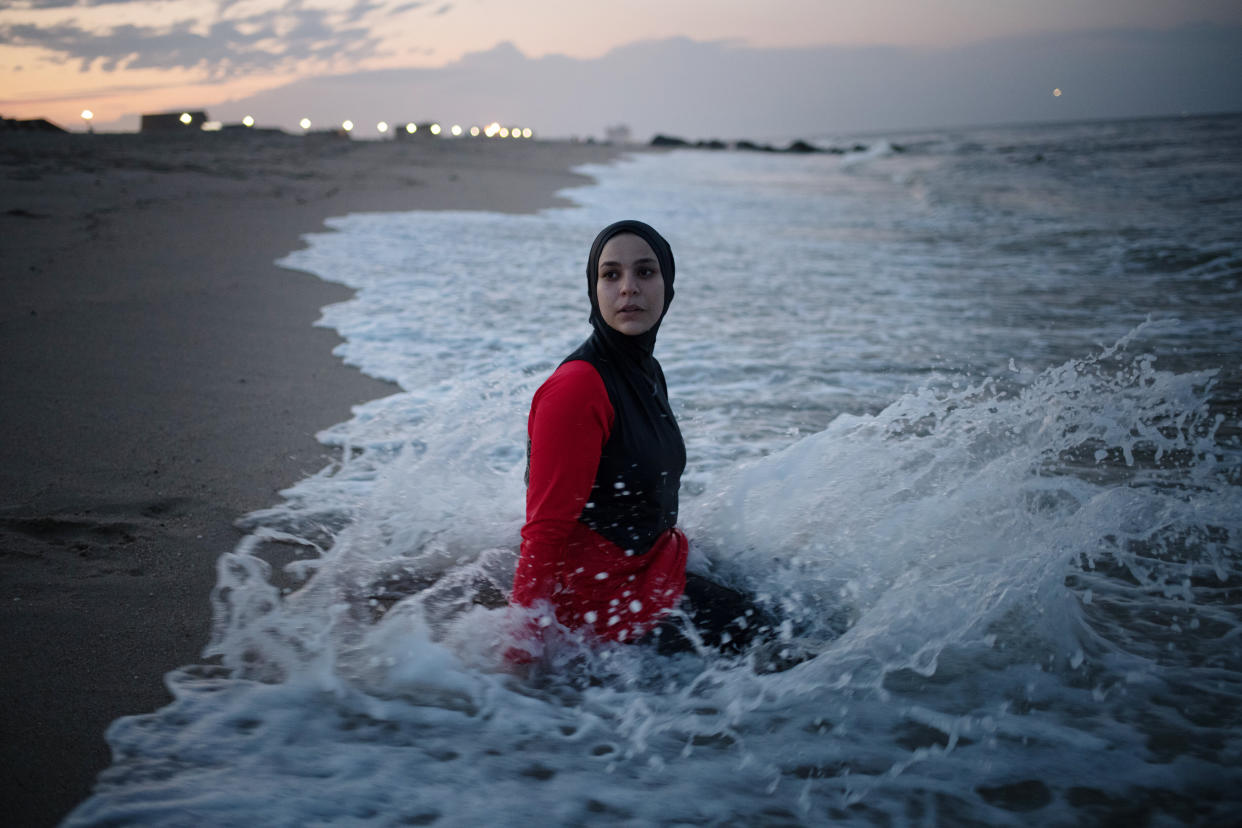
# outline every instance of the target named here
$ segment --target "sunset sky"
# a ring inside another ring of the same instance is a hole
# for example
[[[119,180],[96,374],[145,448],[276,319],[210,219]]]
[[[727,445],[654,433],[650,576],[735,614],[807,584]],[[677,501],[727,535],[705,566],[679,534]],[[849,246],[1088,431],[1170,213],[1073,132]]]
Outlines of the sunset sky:
[[[71,128],[81,128],[80,111],[93,109],[96,125],[134,128],[136,113],[202,107],[229,117],[261,93],[291,84],[385,70],[375,76],[392,79],[392,70],[412,69],[426,86],[439,70],[447,71],[507,43],[531,66],[547,66],[559,56],[575,59],[564,66],[587,67],[628,45],[677,38],[734,54],[784,56],[832,46],[839,55],[879,47],[912,60],[959,53],[993,41],[1119,30],[1158,34],[1197,23],[1199,35],[1242,28],[1242,4],[1232,0],[881,0],[610,0],[452,0],[6,0],[0,12],[0,115],[19,118],[44,117]],[[563,130],[575,128],[568,113],[553,115],[543,101],[546,88],[510,91],[503,101],[515,117],[538,110]],[[314,94],[324,120],[346,116],[352,99],[342,86],[339,100],[330,100],[329,85]],[[290,113],[266,116],[270,123],[291,129]],[[481,90],[458,87],[458,101],[472,100]],[[487,112],[462,111],[462,119],[487,119]],[[600,116],[579,129],[596,130]],[[1233,93],[1225,90],[1220,98],[1227,107]],[[641,62],[644,52],[634,49],[633,60]]]

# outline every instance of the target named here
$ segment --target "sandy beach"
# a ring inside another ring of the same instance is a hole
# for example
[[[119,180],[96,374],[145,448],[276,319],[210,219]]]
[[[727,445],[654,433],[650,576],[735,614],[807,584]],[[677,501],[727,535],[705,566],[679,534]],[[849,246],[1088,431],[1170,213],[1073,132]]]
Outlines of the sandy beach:
[[[330,217],[352,212],[421,209],[533,210],[562,203],[555,192],[584,180],[570,168],[615,157],[616,150],[601,146],[536,141],[419,141],[364,143],[326,137],[220,133],[188,135],[0,135],[0,388],[0,604],[2,683],[0,782],[8,825],[53,825],[89,793],[94,776],[110,762],[103,730],[118,716],[152,711],[169,699],[160,679],[171,668],[197,661],[208,634],[215,560],[240,537],[232,523],[244,513],[276,502],[280,490],[331,462],[330,452],[313,438],[317,431],[347,418],[351,405],[388,394],[394,388],[358,373],[332,355],[336,334],[313,326],[322,306],[348,298],[348,290],[272,264]]]

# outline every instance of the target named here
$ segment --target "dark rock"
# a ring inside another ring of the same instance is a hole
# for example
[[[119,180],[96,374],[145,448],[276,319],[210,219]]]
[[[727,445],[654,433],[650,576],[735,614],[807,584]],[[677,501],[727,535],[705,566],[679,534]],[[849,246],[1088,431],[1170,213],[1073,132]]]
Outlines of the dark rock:
[[[775,148],[767,144],[760,145],[748,140],[740,140],[735,144],[735,148],[739,150],[748,151],[775,152]]]
[[[794,141],[786,148],[785,152],[796,153],[816,153],[822,150],[800,139]]]

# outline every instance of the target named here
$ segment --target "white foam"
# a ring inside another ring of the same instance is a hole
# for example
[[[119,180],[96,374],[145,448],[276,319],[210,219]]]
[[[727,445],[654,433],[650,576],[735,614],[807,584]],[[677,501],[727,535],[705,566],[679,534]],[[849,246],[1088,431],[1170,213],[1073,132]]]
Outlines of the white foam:
[[[286,491],[287,501],[250,517],[253,536],[220,560],[212,647],[223,668],[189,668],[169,676],[175,703],[150,715],[119,719],[108,733],[116,761],[68,824],[170,823],[191,812],[210,822],[437,824],[1023,822],[1089,822],[1093,800],[1129,801],[1146,785],[1183,798],[1234,771],[1242,679],[1234,587],[1239,579],[1238,445],[1217,438],[1220,423],[1208,406],[1215,370],[1161,370],[1166,344],[1181,341],[1186,325],[1151,322],[1129,333],[1124,314],[1102,314],[1085,333],[1073,308],[1026,307],[1007,330],[994,319],[1021,290],[997,287],[997,304],[972,309],[989,260],[963,276],[952,267],[964,250],[919,234],[940,222],[883,168],[900,154],[844,170],[832,159],[688,154],[649,156],[597,171],[601,185],[573,192],[583,207],[524,216],[459,213],[346,217],[285,262],[353,285],[357,299],[325,310],[348,361],[401,384],[401,393],[366,404],[322,438],[346,448],[342,462]],[[786,619],[787,643],[818,654],[785,673],[762,674],[753,662],[698,655],[662,659],[643,647],[590,647],[552,632],[537,663],[513,673],[504,652],[526,621],[473,600],[511,578],[522,516],[525,413],[535,387],[587,332],[582,259],[596,228],[618,217],[615,204],[667,231],[678,257],[678,294],[658,345],[691,458],[683,493],[683,523],[692,539],[692,566],[763,593]],[[301,549],[300,570],[283,577],[266,562],[274,539]],[[1115,330],[1118,346],[1088,347],[1083,339]]]

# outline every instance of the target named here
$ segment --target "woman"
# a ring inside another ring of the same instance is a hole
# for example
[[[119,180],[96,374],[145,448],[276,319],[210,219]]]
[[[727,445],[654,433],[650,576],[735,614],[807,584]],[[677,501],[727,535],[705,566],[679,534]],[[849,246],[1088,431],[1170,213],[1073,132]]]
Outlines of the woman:
[[[534,395],[529,418],[527,514],[511,600],[516,606],[549,608],[564,627],[588,630],[604,641],[635,642],[660,626],[661,650],[683,649],[687,642],[663,619],[687,593],[687,539],[676,526],[680,480],[686,461],[685,446],[669,403],[664,375],[653,354],[657,332],[674,296],[675,263],[670,246],[654,229],[640,221],[626,220],[605,227],[593,242],[586,268],[593,334],[563,362]],[[708,644],[741,644],[760,619],[741,595],[691,576],[691,590],[681,608],[712,627],[703,638]],[[552,619],[545,615],[537,623],[548,627]]]

